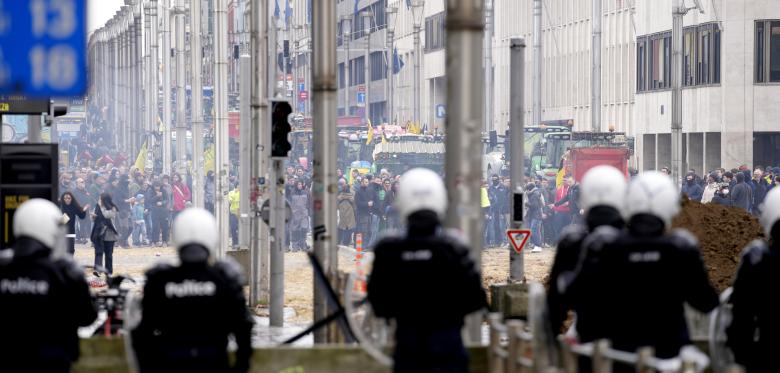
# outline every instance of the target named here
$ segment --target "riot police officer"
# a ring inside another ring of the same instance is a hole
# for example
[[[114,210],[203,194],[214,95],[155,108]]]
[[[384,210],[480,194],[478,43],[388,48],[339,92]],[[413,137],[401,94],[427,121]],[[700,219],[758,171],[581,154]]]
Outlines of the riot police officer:
[[[212,265],[210,260],[218,243],[218,237],[215,218],[204,209],[188,208],[178,215],[173,224],[173,242],[177,248],[181,264],[177,266],[159,265],[147,272],[142,303],[142,317],[139,325],[132,333],[132,343],[141,372],[164,372],[175,371],[198,372],[248,372],[251,355],[251,332],[253,321],[248,311],[243,291],[244,280],[240,270],[235,262],[219,261]],[[233,367],[229,366],[227,349],[229,335],[233,335],[237,344],[236,361]]]
[[[463,372],[467,370],[468,358],[460,337],[465,315],[486,307],[486,297],[481,285],[479,273],[469,255],[469,251],[464,242],[452,234],[445,232],[441,224],[447,205],[446,190],[440,177],[431,170],[417,168],[403,173],[395,203],[401,218],[406,221],[408,230],[404,236],[384,238],[376,244],[373,268],[368,284],[368,298],[377,316],[397,320],[395,357],[395,372]]]
[[[559,332],[571,306],[563,291],[567,280],[575,270],[580,259],[582,243],[586,236],[600,226],[610,226],[621,230],[625,225],[622,216],[624,209],[624,200],[627,183],[625,175],[612,166],[602,165],[591,169],[584,175],[581,187],[579,204],[585,211],[585,225],[574,224],[567,227],[561,237],[550,273],[550,283],[547,300],[552,330],[555,334]],[[580,323],[578,329],[581,339],[592,340],[588,326]]]
[[[623,232],[608,226],[598,227],[584,242],[585,257],[571,287],[579,323],[591,326],[596,338],[609,338],[614,348],[631,352],[643,346],[653,347],[657,356],[663,358],[677,356],[683,346],[691,344],[684,314],[684,302],[705,314],[718,306],[718,296],[709,281],[696,239],[686,230],[674,230],[668,233],[673,217],[680,211],[680,194],[668,176],[657,172],[646,172],[633,180],[628,186],[625,203],[628,217],[627,230]]]
[[[764,372],[771,371],[777,367],[774,355],[777,351],[780,334],[780,301],[776,295],[780,280],[780,189],[775,188],[768,193],[765,199],[760,220],[767,240],[754,240],[743,251],[730,299],[732,306],[732,322],[727,330],[728,342],[738,363],[746,367],[748,372]]]
[[[69,372],[71,364],[79,357],[77,327],[90,325],[97,316],[83,272],[65,253],[64,220],[59,208],[51,202],[43,199],[32,199],[19,206],[14,215],[13,230],[16,241],[13,246],[11,260],[0,265],[0,361],[3,372]]]

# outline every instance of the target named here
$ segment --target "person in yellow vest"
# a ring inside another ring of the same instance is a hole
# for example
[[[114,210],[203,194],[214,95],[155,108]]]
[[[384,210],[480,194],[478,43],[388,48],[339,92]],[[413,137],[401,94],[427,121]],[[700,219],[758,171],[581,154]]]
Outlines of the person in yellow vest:
[[[229,217],[229,221],[230,231],[232,242],[233,248],[238,246],[239,209],[240,201],[240,193],[238,183],[234,183],[232,190],[228,194],[230,216]]]

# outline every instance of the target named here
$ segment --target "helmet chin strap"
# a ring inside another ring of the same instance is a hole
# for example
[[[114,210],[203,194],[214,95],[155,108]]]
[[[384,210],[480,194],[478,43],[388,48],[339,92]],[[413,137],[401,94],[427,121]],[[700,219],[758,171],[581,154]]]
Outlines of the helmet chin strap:
[[[187,263],[191,264],[200,263],[204,263],[208,262],[209,256],[209,252],[204,246],[192,244],[184,246],[179,249],[179,256],[182,263]]]

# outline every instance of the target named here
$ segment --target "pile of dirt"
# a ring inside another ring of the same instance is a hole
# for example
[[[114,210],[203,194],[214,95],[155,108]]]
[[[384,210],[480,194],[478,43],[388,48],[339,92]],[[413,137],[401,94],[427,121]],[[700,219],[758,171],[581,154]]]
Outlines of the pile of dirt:
[[[762,229],[757,219],[742,209],[734,207],[727,207],[711,203],[705,204],[685,199],[682,204],[682,211],[673,221],[673,227],[686,229],[693,233],[699,240],[704,261],[712,283],[720,292],[731,285],[739,260],[740,254],[746,245],[753,240],[763,237]]]

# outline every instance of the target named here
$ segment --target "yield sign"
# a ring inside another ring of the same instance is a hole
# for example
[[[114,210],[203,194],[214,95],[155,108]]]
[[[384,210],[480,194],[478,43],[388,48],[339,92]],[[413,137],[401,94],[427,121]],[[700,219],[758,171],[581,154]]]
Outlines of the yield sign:
[[[507,230],[507,235],[515,251],[519,254],[530,237],[531,235],[531,230],[513,229],[515,230]]]

